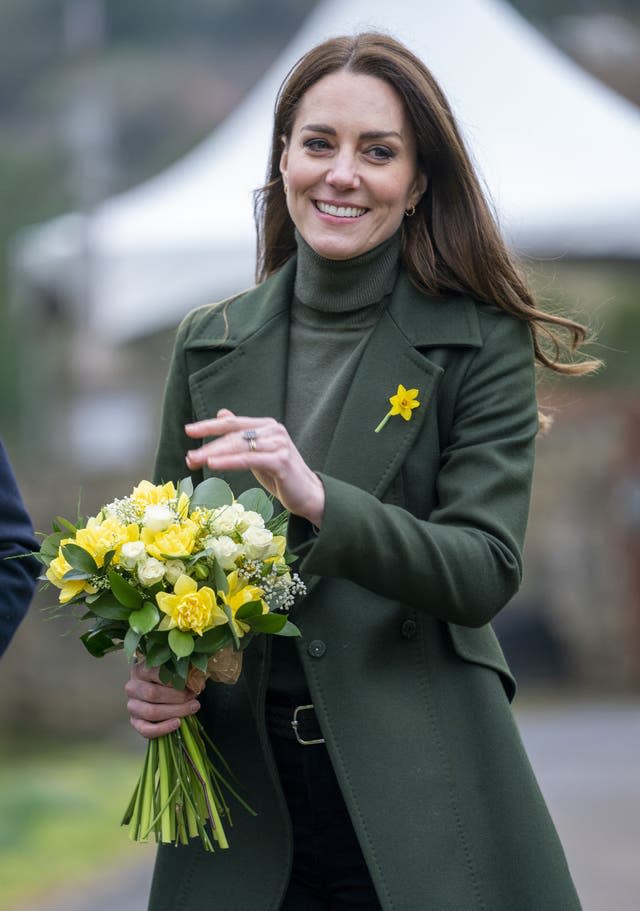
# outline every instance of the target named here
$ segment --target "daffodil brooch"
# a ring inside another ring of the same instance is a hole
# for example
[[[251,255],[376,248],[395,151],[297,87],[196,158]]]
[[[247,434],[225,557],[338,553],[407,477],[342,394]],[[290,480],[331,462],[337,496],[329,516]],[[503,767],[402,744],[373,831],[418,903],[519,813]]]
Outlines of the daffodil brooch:
[[[411,419],[413,410],[419,407],[421,403],[416,399],[419,393],[418,389],[407,389],[400,383],[397,388],[397,393],[389,397],[389,401],[392,407],[375,429],[376,434],[384,428],[391,416],[400,415],[406,422]]]

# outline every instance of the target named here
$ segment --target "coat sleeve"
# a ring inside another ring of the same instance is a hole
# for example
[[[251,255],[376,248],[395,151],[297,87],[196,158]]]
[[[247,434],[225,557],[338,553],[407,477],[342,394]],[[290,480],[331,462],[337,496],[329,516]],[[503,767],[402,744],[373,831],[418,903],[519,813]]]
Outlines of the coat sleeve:
[[[529,505],[537,415],[533,356],[529,326],[507,316],[497,317],[481,348],[472,356],[458,388],[450,436],[442,452],[436,485],[437,505],[427,520],[419,519],[407,509],[382,502],[362,489],[321,474],[327,496],[322,528],[311,536],[302,519],[291,517],[289,545],[302,559],[298,567],[302,573],[346,579],[395,601],[406,603],[448,622],[473,627],[485,625],[519,588],[522,571],[522,549]]]
[[[193,445],[193,441],[184,433],[184,425],[194,420],[189,389],[189,374],[186,361],[185,341],[189,334],[193,315],[189,314],[178,328],[165,388],[159,439],[155,457],[154,478],[155,483],[177,482],[190,474],[185,463],[186,452]],[[202,480],[201,472],[193,472],[191,476],[195,485]]]
[[[0,442],[0,656],[4,653],[27,610],[33,594],[40,565],[35,558],[23,555],[39,550],[39,545],[33,534],[31,522],[23,504],[11,466],[4,448]],[[20,559],[4,559],[20,556]]]

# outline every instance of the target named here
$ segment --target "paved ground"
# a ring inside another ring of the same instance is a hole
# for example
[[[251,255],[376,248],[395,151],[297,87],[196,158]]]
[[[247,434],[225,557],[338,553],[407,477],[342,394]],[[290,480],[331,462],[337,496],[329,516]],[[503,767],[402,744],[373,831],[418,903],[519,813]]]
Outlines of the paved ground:
[[[518,720],[532,762],[561,836],[585,911],[639,911],[640,902],[640,705],[597,701],[560,705],[545,703],[525,705],[518,709]],[[110,876],[75,894],[53,896],[46,902],[9,911],[145,911],[152,859],[147,853],[144,861],[118,876]]]

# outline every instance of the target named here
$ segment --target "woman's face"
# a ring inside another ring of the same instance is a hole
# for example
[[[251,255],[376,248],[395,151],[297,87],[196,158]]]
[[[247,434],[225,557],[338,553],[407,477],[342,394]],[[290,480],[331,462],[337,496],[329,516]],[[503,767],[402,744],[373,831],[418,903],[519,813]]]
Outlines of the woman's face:
[[[400,97],[388,83],[376,77],[341,70],[322,78],[309,89],[301,99],[290,137],[284,137],[280,168],[287,189],[287,204],[291,218],[305,241],[320,255],[335,260],[349,259],[364,253],[386,240],[398,229],[408,207],[417,203],[426,186],[426,178],[417,172],[415,139]]]

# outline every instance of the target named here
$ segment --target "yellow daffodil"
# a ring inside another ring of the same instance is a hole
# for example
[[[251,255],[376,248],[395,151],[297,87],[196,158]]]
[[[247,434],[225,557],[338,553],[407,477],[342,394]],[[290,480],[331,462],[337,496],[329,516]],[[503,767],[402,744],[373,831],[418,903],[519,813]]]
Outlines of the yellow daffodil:
[[[62,541],[60,545],[60,549],[56,558],[52,560],[46,572],[46,578],[54,585],[60,589],[59,600],[60,603],[66,603],[82,592],[93,593],[96,589],[85,580],[66,580],[62,577],[71,569],[71,566],[62,554],[61,548],[66,544],[75,543],[74,538],[67,538]]]
[[[199,530],[198,524],[189,519],[185,519],[179,524],[173,524],[164,530],[156,532],[149,528],[142,528],[141,538],[145,545],[148,554],[157,559],[169,558],[176,559],[187,556],[192,553]]]
[[[135,524],[124,525],[114,518],[108,518],[102,521],[95,517],[89,519],[85,528],[79,529],[76,534],[75,543],[89,553],[100,568],[103,564],[105,555],[110,551],[116,550],[115,561],[118,562],[122,546],[126,543],[139,540],[139,527]]]
[[[228,594],[218,590],[218,598],[230,608],[233,615],[233,623],[237,634],[240,638],[251,628],[241,620],[235,620],[235,614],[242,605],[254,601],[260,601],[262,605],[262,613],[268,612],[268,605],[261,599],[265,592],[257,586],[248,584],[240,578],[237,571],[232,571],[227,578],[229,589]]]
[[[195,580],[184,574],[179,577],[174,586],[174,593],[160,592],[156,595],[156,600],[159,607],[168,617],[159,628],[164,629],[178,628],[182,631],[193,632],[201,635],[210,628],[227,623],[227,616],[217,603],[215,592],[210,588],[205,586],[199,589]]]
[[[412,416],[413,410],[419,407],[421,403],[416,399],[420,391],[416,388],[407,390],[401,383],[397,388],[397,393],[389,397],[389,401],[392,407],[380,423],[375,429],[376,434],[383,429],[390,417],[400,415],[405,421],[409,421]]]
[[[163,485],[153,485],[150,481],[143,480],[134,488],[130,498],[140,509],[143,513],[146,506],[153,505],[163,504],[175,499],[176,495],[176,490],[174,485],[171,481]]]

